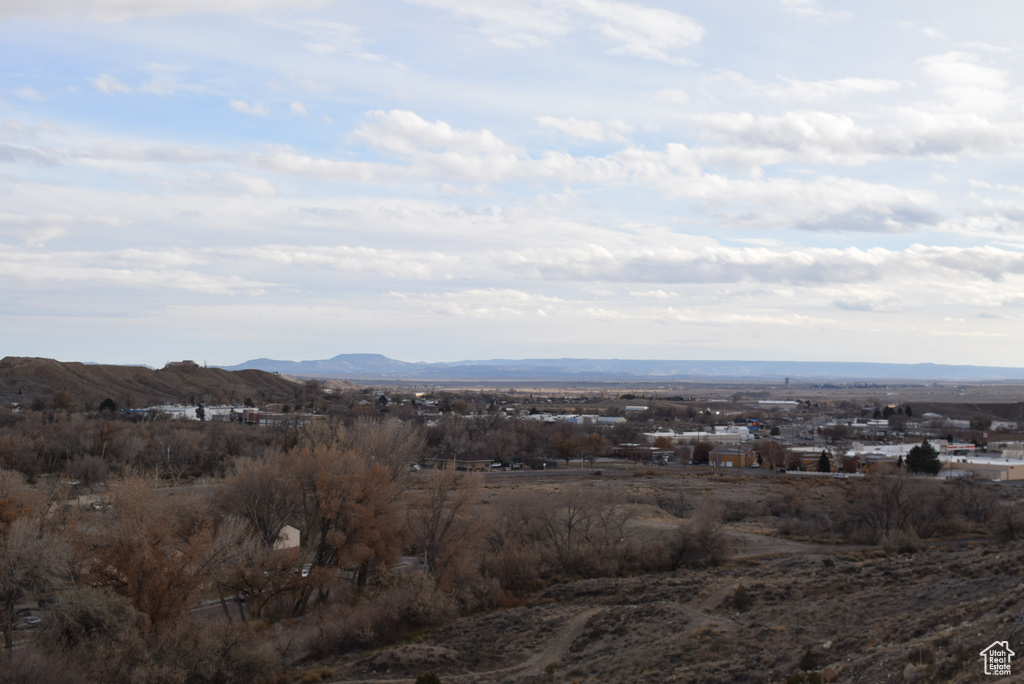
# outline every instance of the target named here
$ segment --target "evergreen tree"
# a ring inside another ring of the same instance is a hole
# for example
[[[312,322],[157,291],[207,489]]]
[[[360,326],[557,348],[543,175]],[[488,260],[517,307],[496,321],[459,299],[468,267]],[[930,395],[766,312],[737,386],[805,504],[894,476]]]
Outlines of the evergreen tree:
[[[819,472],[826,473],[831,472],[831,464],[827,452],[823,450],[821,453],[817,466]]]
[[[916,446],[911,449],[906,460],[906,464],[911,472],[935,475],[939,473],[942,465],[935,448],[925,439],[921,444]]]

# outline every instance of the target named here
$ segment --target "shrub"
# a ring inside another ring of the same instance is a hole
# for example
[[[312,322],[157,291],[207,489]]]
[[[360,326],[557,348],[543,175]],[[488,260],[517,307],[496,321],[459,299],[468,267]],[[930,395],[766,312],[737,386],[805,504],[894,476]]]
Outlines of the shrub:
[[[745,520],[751,518],[759,518],[767,514],[767,510],[765,505],[750,501],[740,500],[727,503],[723,512],[723,518],[725,522],[736,522]]]
[[[743,585],[738,585],[730,597],[730,602],[733,608],[741,612],[749,609],[752,605],[752,601],[750,598]]]
[[[801,670],[808,671],[815,670],[817,666],[817,659],[809,647],[802,658],[799,666]]]
[[[656,504],[664,511],[669,514],[679,518],[683,518],[690,512],[692,508],[684,492],[681,489],[667,494],[656,501]]]
[[[1019,539],[1024,538],[1024,516],[1017,508],[1007,505],[1002,507],[994,517],[992,524],[992,532],[997,539],[1003,542],[1013,541]]]
[[[2,656],[4,664],[0,671],[0,684],[33,684],[37,682],[46,682],[54,684],[73,684],[81,681],[80,674],[75,672],[73,668],[69,668],[64,660],[59,658],[54,658],[38,651],[33,646],[23,647]]]
[[[887,553],[913,553],[920,549],[920,540],[913,531],[906,532],[901,530],[896,530],[886,535],[880,540],[880,544]]]
[[[437,674],[433,672],[423,674],[419,675],[415,681],[415,684],[441,684],[441,680]]]

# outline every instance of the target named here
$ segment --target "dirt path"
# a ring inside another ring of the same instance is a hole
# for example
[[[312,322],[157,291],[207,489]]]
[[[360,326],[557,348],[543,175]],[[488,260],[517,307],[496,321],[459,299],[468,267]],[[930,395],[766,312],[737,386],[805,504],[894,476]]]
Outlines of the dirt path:
[[[851,546],[820,544],[790,540],[774,536],[753,533],[728,530],[727,535],[734,540],[734,552],[730,558],[747,558],[759,556],[778,554],[830,554],[864,548]]]
[[[557,662],[579,636],[590,618],[602,610],[601,608],[591,608],[578,614],[570,619],[557,638],[548,645],[544,650],[530,658],[520,665],[489,671],[459,675],[449,675],[445,677],[445,681],[460,682],[479,682],[481,677],[494,678],[498,681],[503,681],[508,678],[515,677],[533,676],[544,672],[547,667]]]
[[[447,674],[442,677],[445,682],[462,683],[503,682],[514,678],[534,676],[544,672],[547,667],[559,661],[572,644],[581,634],[589,619],[604,609],[595,607],[583,611],[572,617],[562,629],[557,638],[552,641],[542,650],[518,665],[492,670],[461,674]],[[416,678],[333,679],[331,684],[414,684]]]

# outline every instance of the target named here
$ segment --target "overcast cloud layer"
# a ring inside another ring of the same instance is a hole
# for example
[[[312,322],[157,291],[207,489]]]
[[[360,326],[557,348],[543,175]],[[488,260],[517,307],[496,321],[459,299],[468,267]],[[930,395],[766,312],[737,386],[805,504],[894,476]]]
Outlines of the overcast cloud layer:
[[[313,360],[351,352],[378,352],[407,361],[555,357],[917,362],[1020,366],[1024,326],[1024,45],[1015,34],[1024,23],[1024,6],[1007,2],[842,3],[825,0],[744,0],[698,3],[603,0],[382,0],[372,3],[323,0],[7,0],[0,9],[0,354],[156,366],[184,357],[226,366],[254,357]]]

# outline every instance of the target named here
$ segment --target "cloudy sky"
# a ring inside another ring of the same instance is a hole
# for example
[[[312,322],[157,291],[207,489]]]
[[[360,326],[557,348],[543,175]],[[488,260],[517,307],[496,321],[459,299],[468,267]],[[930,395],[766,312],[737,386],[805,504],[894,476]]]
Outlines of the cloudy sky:
[[[951,1],[716,0],[712,2],[584,0],[3,0],[0,17],[0,354],[160,366],[181,357],[225,366],[256,357],[300,360],[371,351],[408,361],[551,357],[925,362],[1020,366],[1024,316],[1024,5],[1009,0]]]

